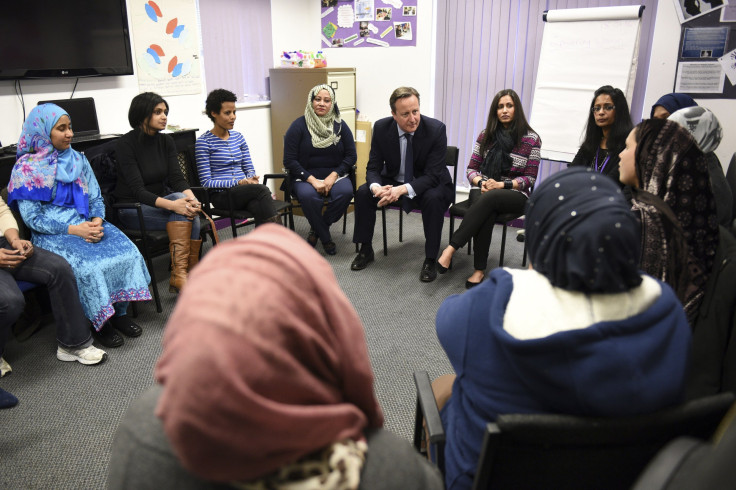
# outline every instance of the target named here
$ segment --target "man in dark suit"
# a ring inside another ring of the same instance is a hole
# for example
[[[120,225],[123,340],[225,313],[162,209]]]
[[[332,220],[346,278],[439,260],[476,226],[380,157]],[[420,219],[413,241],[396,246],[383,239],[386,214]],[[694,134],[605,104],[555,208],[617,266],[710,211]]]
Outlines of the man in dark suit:
[[[421,282],[432,282],[436,277],[436,258],[438,254],[445,213],[452,201],[454,185],[445,163],[447,147],[446,126],[440,121],[420,114],[419,93],[411,87],[400,87],[393,92],[390,98],[392,117],[383,118],[375,123],[366,175],[366,183],[357,190],[355,197],[355,222],[353,242],[361,244],[360,252],[352,263],[351,270],[362,270],[375,259],[372,244],[377,208],[389,205],[401,199],[402,208],[407,212],[415,208],[421,209],[425,238],[425,258],[420,275]]]

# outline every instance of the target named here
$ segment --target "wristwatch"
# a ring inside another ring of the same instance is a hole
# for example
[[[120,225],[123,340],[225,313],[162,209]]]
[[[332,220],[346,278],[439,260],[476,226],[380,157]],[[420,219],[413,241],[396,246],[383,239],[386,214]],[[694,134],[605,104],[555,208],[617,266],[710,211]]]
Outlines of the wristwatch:
[[[482,188],[484,183],[489,179],[485,177],[483,177],[478,181],[477,186],[480,188]]]
[[[513,189],[513,181],[510,179],[505,179],[504,182],[504,189]]]

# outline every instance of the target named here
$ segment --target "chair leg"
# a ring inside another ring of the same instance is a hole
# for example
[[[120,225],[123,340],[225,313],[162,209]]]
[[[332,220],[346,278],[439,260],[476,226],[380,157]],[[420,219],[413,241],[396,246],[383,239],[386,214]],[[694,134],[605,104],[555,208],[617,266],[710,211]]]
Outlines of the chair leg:
[[[237,231],[236,222],[235,218],[231,216],[230,219],[232,234],[232,238],[237,238]],[[214,242],[214,237],[213,239],[213,244]],[[213,233],[214,235],[214,231],[213,229]]]
[[[387,239],[386,232],[387,234],[386,217],[386,211],[385,206],[381,208],[382,215],[383,237],[383,246],[384,256],[387,256]]]
[[[149,270],[149,274],[151,278],[151,284],[157,312],[161,314],[162,309],[159,292],[158,290],[154,267],[150,256],[147,249],[144,247],[143,251],[144,258]]]
[[[505,223],[503,226],[502,237],[502,239],[500,253],[499,267],[503,267],[504,261],[504,257],[506,238],[507,226]]]
[[[295,226],[294,222],[293,209],[289,209],[288,214],[289,228],[293,231],[295,231]]]
[[[527,244],[525,239],[523,249],[523,254],[522,267],[526,267],[527,257]]]
[[[344,236],[346,233],[346,229],[347,213],[347,209],[343,217],[343,228],[342,232]]]
[[[400,217],[399,224],[399,241],[403,243],[403,211],[400,207],[399,210],[399,219]]]

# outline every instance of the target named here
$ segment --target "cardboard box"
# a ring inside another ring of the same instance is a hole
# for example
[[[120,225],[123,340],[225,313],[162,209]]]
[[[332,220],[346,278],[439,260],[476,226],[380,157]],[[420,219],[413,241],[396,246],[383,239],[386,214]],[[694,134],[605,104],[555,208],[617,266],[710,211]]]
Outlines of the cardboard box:
[[[356,146],[357,157],[356,186],[359,187],[366,181],[366,168],[369,157],[372,133],[372,123],[369,121],[356,121],[356,129],[354,137]]]

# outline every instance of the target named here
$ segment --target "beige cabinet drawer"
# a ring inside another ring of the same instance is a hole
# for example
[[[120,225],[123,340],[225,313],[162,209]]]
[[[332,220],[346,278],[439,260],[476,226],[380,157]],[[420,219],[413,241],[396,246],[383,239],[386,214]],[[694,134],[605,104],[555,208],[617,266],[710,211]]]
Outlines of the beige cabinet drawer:
[[[356,101],[356,87],[355,89],[356,80],[354,72],[346,73],[328,73],[327,78],[327,84],[331,86],[335,91],[337,102],[339,108],[354,108]]]

